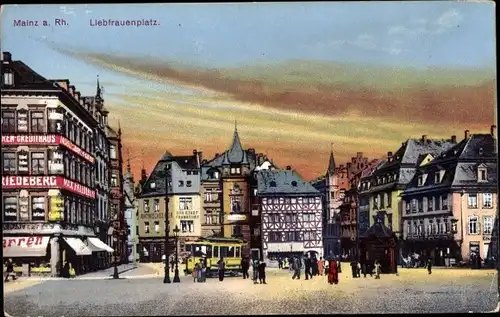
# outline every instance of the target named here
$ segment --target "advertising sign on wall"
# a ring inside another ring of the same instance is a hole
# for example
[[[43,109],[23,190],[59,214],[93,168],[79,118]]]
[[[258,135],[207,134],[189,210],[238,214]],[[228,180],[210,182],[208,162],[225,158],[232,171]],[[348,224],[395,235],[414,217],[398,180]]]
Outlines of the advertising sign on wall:
[[[95,199],[95,191],[85,186],[78,183],[72,181],[61,176],[2,176],[2,187],[6,189],[11,189],[20,188],[24,189],[35,188],[58,188],[67,190],[74,193],[85,197]]]

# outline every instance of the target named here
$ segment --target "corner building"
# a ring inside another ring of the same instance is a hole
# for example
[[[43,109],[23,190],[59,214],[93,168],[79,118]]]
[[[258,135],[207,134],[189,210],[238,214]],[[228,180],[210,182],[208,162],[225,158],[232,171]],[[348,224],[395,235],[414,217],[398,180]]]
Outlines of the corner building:
[[[87,103],[67,80],[48,80],[38,74],[21,61],[14,61],[7,51],[2,56],[1,110],[2,126],[2,204],[3,250],[4,258],[13,258],[15,269],[25,274],[59,275],[64,262],[70,262],[77,274],[96,269],[98,256],[113,250],[95,236],[94,225],[100,218],[96,204],[95,146],[99,120],[105,122],[107,114],[93,104]]]

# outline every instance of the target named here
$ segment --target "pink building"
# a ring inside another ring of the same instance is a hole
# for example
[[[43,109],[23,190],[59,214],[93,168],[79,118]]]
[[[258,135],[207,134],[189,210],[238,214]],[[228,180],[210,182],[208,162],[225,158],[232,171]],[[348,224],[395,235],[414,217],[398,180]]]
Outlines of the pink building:
[[[419,166],[415,175],[402,194],[403,200],[402,220],[403,232],[403,254],[419,253],[425,257],[430,256],[436,265],[443,265],[449,261],[468,261],[473,253],[484,259],[489,259],[496,253],[494,233],[498,222],[496,218],[497,172],[496,126],[492,126],[489,134],[471,134],[466,130],[463,140],[448,150],[436,156],[428,154],[421,155]]]

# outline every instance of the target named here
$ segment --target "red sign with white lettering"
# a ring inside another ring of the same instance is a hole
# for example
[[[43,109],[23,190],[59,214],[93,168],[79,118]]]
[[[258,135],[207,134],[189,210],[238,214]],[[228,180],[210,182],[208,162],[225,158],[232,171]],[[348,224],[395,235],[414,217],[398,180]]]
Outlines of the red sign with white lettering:
[[[93,164],[95,160],[93,156],[83,150],[64,136],[56,135],[1,135],[1,141],[2,145],[61,145]]]
[[[85,186],[78,183],[72,181],[61,176],[2,176],[2,187],[6,189],[13,188],[19,188],[23,189],[32,188],[58,188],[67,190],[82,196],[90,198],[95,199],[95,191]]]

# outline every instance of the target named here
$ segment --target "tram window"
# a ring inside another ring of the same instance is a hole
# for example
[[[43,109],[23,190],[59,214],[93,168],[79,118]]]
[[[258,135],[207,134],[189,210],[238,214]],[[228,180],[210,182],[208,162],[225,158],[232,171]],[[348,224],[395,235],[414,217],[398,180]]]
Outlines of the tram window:
[[[228,251],[226,256],[229,257],[235,257],[235,247],[231,247],[233,246],[229,247],[228,246]]]
[[[201,257],[203,254],[202,246],[198,244],[193,244],[192,247],[192,255],[195,257]]]
[[[228,256],[228,247],[226,246],[221,246],[220,249],[220,257],[225,258]]]
[[[240,247],[236,247],[236,253],[235,251],[236,255],[235,255],[238,259],[240,256]]]
[[[206,257],[208,258],[212,258],[212,247],[211,245],[207,245],[206,248]]]
[[[215,258],[219,258],[219,248],[218,246],[214,246],[213,249],[213,257]]]
[[[191,248],[192,245],[191,244],[187,244],[186,243],[185,248],[187,252],[191,252],[192,251]]]

